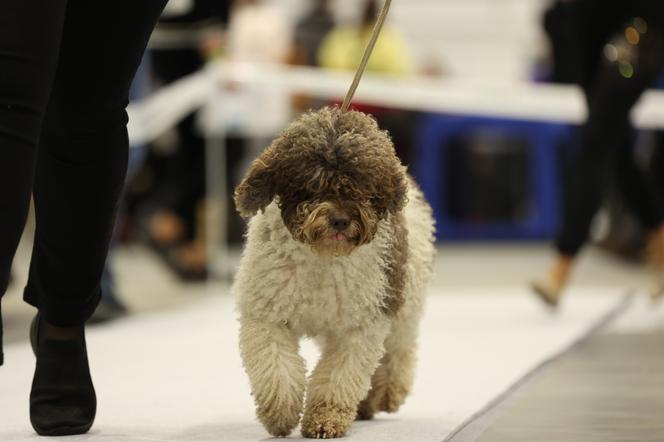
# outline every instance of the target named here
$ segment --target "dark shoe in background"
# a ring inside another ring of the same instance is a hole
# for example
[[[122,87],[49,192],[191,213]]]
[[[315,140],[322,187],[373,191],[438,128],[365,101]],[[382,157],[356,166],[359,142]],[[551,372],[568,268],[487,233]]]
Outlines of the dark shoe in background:
[[[87,323],[91,325],[95,325],[109,322],[123,317],[128,315],[129,311],[126,306],[116,299],[118,298],[114,296],[107,298],[102,298],[94,313]]]

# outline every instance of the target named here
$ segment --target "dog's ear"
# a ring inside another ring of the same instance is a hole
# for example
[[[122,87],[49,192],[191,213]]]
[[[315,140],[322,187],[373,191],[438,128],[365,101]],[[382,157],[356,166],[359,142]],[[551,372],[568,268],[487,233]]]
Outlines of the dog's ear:
[[[408,186],[406,168],[401,164],[396,155],[386,155],[381,164],[380,170],[376,175],[381,178],[377,185],[381,189],[375,196],[374,204],[377,206],[382,214],[397,214],[404,208],[407,202],[407,198]]]
[[[388,212],[392,214],[397,214],[405,207],[407,200],[408,185],[407,180],[406,168],[397,160],[393,162],[391,169],[393,169],[385,183],[386,194],[388,197],[386,207]]]
[[[272,169],[274,158],[274,150],[269,146],[258,158],[253,161],[250,168],[242,181],[235,190],[234,197],[237,209],[241,216],[248,218],[256,214],[259,210],[263,210],[269,205],[276,195],[276,189],[274,173]]]

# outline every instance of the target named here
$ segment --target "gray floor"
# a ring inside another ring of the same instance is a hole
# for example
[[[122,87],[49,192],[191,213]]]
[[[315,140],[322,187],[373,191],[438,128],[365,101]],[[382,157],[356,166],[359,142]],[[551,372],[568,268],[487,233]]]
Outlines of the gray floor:
[[[501,414],[475,440],[479,442],[558,441],[563,442],[664,441],[664,331],[639,334],[597,334],[550,364],[514,398],[509,399]]]
[[[456,438],[451,440],[505,441],[664,441],[664,331],[641,334],[599,334],[548,365],[519,392],[506,402],[496,417],[476,431],[471,439]],[[472,287],[498,294],[525,287],[534,276],[539,275],[550,261],[552,252],[547,244],[514,245],[484,245],[469,246],[444,246],[439,250],[433,285],[438,288],[454,292]],[[119,248],[114,258],[119,287],[126,303],[138,315],[158,310],[178,309],[218,291],[214,286],[181,284],[144,247]],[[642,268],[613,259],[593,249],[584,254],[574,274],[574,287],[599,287],[647,290],[651,278]],[[26,241],[18,251],[14,273],[16,280],[3,301],[6,338],[7,343],[25,340],[33,309],[21,303],[20,294],[27,274],[30,246]]]

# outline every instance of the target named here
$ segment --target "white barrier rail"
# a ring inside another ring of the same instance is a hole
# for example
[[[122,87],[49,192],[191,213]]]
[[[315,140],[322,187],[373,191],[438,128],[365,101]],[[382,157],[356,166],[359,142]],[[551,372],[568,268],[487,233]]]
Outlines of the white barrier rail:
[[[427,112],[488,116],[527,120],[578,123],[583,121],[586,114],[585,104],[580,89],[574,86],[529,83],[525,82],[488,82],[458,78],[435,79],[417,76],[396,78],[367,74],[356,95],[356,101],[389,107]],[[154,139],[192,111],[202,107],[218,88],[225,84],[246,85],[265,85],[293,93],[304,93],[326,99],[342,99],[353,77],[349,74],[304,67],[294,67],[277,65],[229,64],[220,62],[211,65],[160,90],[148,98],[132,103],[128,110],[130,116],[129,131],[132,144],[139,144]],[[647,129],[664,129],[664,92],[647,91],[632,111],[632,120],[636,127]]]
[[[494,83],[473,81],[461,78],[434,79],[421,77],[395,78],[367,74],[356,94],[357,102],[425,112],[487,116],[526,120],[577,123],[584,121],[586,112],[584,99],[579,88],[570,86],[524,83]],[[352,80],[351,74],[325,71],[311,68],[268,65],[230,64],[217,63],[161,89],[150,97],[129,105],[129,131],[131,143],[135,145],[151,141],[172,127],[193,111],[224,99],[223,89],[230,86],[233,91],[246,86],[277,88],[287,93],[301,93],[332,100],[341,100]],[[229,248],[226,236],[228,213],[231,208],[226,176],[225,119],[217,119],[212,123],[203,125],[206,132],[207,229],[206,238],[208,245],[210,275],[216,275],[228,280],[234,271],[229,255]],[[664,92],[648,91],[633,110],[632,118],[637,128],[664,129]],[[255,112],[269,112],[263,107]]]
[[[205,104],[216,86],[210,69],[205,69],[183,78],[159,90],[150,96],[130,103],[127,109],[129,116],[128,131],[131,145],[139,145],[153,140],[175,125],[182,119]]]

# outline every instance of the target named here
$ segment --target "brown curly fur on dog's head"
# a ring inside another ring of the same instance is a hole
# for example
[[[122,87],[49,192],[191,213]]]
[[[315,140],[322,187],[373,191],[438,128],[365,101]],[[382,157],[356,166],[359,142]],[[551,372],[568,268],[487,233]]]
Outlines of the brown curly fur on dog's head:
[[[385,131],[380,130],[372,117],[358,111],[342,112],[337,108],[324,108],[303,115],[289,126],[252,164],[246,176],[235,192],[236,207],[242,216],[249,217],[264,209],[276,198],[285,224],[295,239],[311,245],[319,253],[336,255],[349,253],[356,247],[372,240],[380,220],[401,210],[406,202],[407,185],[405,171],[397,157],[391,139]]]

